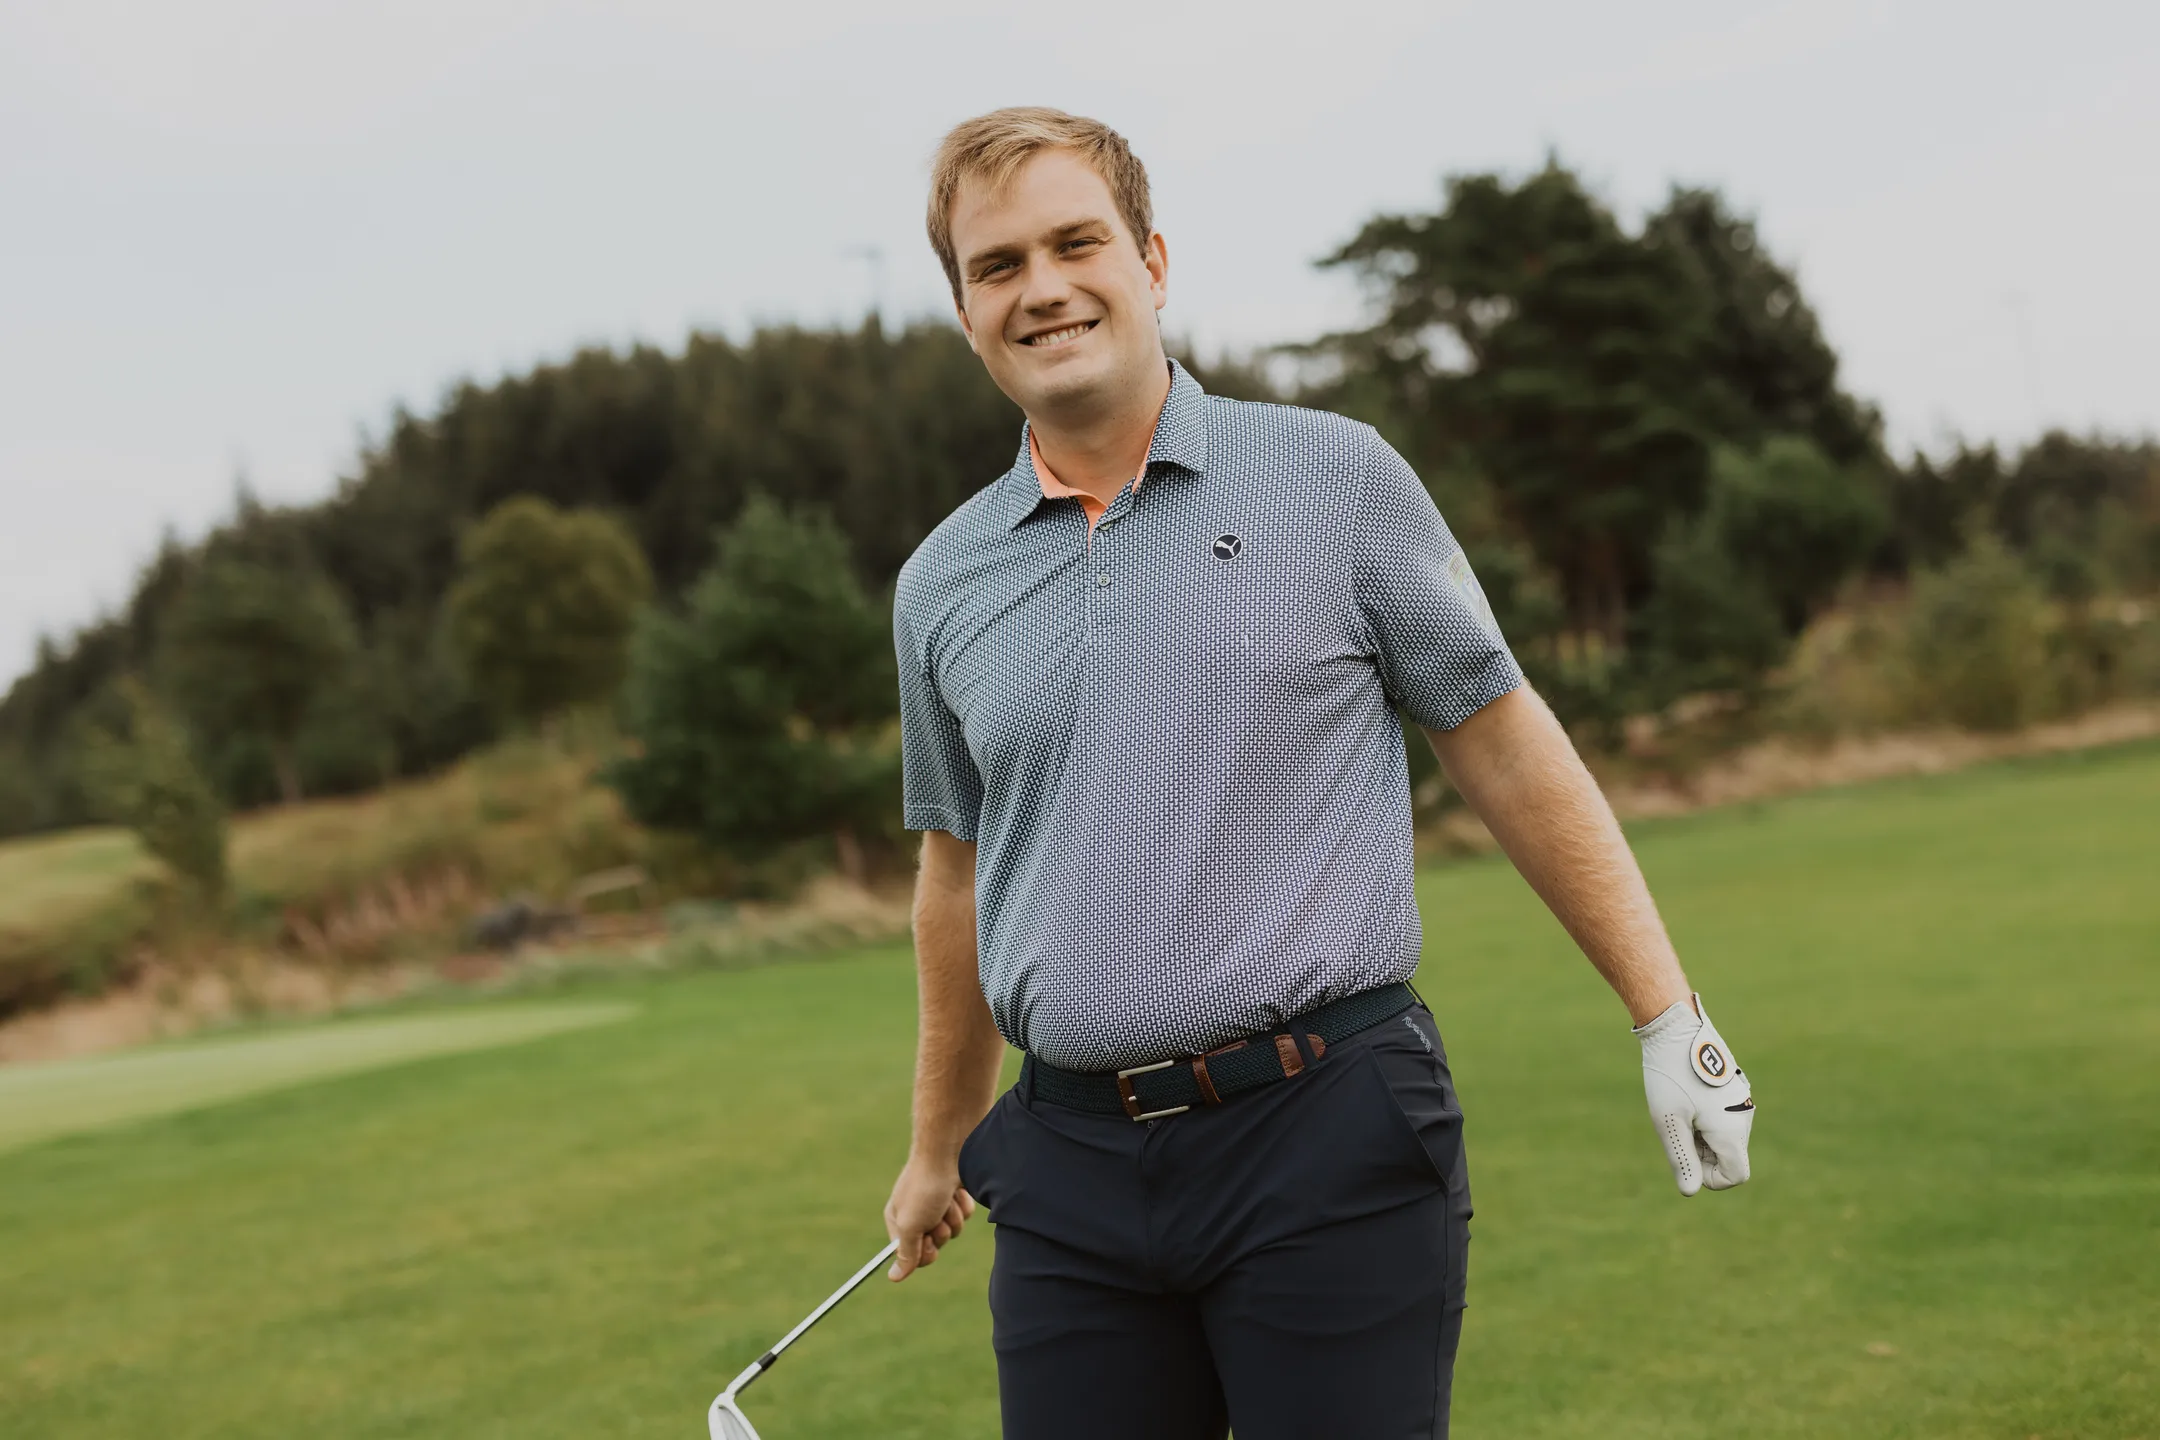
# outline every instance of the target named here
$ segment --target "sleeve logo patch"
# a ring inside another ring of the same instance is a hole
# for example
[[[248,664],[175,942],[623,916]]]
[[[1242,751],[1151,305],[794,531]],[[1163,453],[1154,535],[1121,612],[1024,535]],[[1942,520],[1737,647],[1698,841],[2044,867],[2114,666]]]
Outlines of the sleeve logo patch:
[[[1242,545],[1241,538],[1234,534],[1224,534],[1215,539],[1212,548],[1213,554],[1218,560],[1227,561],[1234,559],[1241,553]]]
[[[1448,578],[1474,616],[1496,637],[1499,633],[1499,629],[1488,599],[1479,582],[1465,553],[1458,548],[1450,557],[1447,563]]]
[[[1729,1082],[1732,1072],[1731,1061],[1715,1040],[1698,1040],[1691,1054],[1692,1066],[1698,1078],[1710,1086],[1722,1086]]]

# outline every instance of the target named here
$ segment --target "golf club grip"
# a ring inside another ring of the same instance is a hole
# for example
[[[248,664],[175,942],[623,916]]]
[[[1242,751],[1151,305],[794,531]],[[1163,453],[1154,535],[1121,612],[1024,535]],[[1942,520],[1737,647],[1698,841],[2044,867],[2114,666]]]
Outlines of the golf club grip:
[[[798,1338],[821,1319],[897,1253],[898,1240],[892,1240],[808,1316],[771,1348],[760,1364],[766,1368]]]

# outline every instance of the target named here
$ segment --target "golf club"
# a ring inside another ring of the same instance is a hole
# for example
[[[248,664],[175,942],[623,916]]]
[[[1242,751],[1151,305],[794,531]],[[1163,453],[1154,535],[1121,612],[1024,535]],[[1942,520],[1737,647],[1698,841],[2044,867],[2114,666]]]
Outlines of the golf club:
[[[712,1403],[708,1413],[710,1440],[761,1440],[757,1432],[738,1407],[737,1398],[744,1389],[772,1366],[783,1352],[876,1271],[892,1259],[897,1250],[897,1241],[890,1242],[803,1320],[733,1380]]]

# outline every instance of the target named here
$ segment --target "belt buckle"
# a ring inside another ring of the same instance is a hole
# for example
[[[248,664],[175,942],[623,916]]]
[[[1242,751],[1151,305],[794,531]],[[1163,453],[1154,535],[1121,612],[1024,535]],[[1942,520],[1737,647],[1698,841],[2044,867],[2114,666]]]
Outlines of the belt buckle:
[[[1189,1111],[1192,1107],[1188,1104],[1150,1112],[1142,1112],[1137,1094],[1131,1078],[1137,1075],[1171,1068],[1181,1062],[1174,1060],[1164,1061],[1118,1071],[1116,1076],[1117,1086],[1125,1112],[1136,1122],[1168,1117]]]

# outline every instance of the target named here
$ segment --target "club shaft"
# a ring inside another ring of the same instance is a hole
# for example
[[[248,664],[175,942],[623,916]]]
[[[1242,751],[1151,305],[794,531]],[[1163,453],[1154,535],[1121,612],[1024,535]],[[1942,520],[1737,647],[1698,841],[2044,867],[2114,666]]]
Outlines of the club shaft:
[[[772,1347],[769,1353],[775,1359],[875,1272],[890,1261],[897,1252],[897,1241],[890,1241],[886,1246],[803,1320]]]

